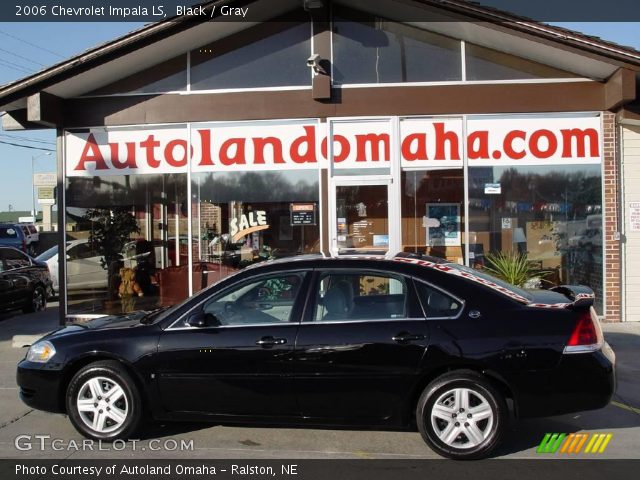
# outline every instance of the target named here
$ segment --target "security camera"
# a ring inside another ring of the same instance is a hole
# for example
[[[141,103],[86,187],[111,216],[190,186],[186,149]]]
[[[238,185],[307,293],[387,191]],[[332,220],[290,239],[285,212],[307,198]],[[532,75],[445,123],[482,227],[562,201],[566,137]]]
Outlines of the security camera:
[[[322,60],[319,54],[313,54],[308,58],[306,63],[308,67],[312,68],[315,74],[322,74],[326,75],[327,73],[326,71],[321,64]]]
[[[319,54],[312,54],[307,60],[307,66],[311,68],[315,68],[318,67],[320,59],[321,58]]]

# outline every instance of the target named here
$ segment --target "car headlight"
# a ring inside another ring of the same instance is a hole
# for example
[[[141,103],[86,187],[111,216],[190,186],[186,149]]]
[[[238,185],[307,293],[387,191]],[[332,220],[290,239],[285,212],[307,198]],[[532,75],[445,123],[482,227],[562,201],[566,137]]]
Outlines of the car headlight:
[[[39,363],[46,363],[54,356],[56,352],[55,348],[51,342],[47,341],[39,341],[30,347],[27,353],[26,359],[29,361]]]

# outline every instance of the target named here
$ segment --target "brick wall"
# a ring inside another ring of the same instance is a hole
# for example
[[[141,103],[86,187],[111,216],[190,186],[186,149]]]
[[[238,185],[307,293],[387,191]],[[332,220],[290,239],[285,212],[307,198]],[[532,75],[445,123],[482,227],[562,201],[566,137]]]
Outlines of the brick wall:
[[[603,195],[604,199],[603,230],[604,237],[605,289],[604,315],[607,322],[621,322],[621,248],[620,241],[614,238],[619,229],[619,219],[620,209],[618,192],[620,188],[620,166],[615,118],[615,114],[605,111],[603,121],[603,148],[604,190]]]

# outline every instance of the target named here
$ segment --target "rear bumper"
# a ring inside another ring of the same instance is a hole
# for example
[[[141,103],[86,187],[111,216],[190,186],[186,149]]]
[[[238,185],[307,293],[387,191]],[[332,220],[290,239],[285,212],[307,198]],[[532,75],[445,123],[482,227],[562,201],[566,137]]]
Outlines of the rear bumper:
[[[517,398],[517,414],[519,418],[550,416],[603,408],[609,404],[615,391],[616,386],[615,371],[615,354],[606,342],[602,349],[594,352],[574,354],[564,354],[558,366],[545,372],[536,372],[535,376],[525,383],[529,386],[523,388]]]
[[[64,413],[63,399],[60,390],[62,372],[58,370],[48,370],[40,368],[41,365],[24,360],[18,364],[16,380],[19,387],[19,395],[22,401],[31,408],[57,413]]]

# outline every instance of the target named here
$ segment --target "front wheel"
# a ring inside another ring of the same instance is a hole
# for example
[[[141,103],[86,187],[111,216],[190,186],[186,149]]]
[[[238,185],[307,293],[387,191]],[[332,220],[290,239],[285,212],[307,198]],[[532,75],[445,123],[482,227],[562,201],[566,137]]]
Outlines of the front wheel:
[[[469,371],[445,374],[432,382],[425,388],[418,402],[416,416],[418,427],[425,442],[437,453],[445,457],[462,460],[486,458],[498,445],[508,417],[508,411],[503,397],[499,391],[481,375]]]
[[[28,298],[23,308],[23,313],[28,313],[44,311],[46,308],[47,299],[47,295],[45,290],[43,286],[38,285],[34,289],[31,294]]]
[[[101,361],[87,365],[77,372],[71,381],[67,389],[66,402],[67,412],[74,427],[84,436],[92,439],[112,441],[118,439],[127,439],[136,430],[142,416],[142,405],[139,392],[130,376],[118,362],[112,361]]]

